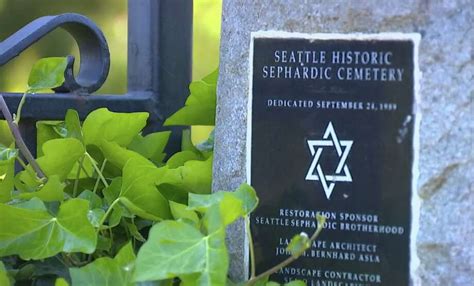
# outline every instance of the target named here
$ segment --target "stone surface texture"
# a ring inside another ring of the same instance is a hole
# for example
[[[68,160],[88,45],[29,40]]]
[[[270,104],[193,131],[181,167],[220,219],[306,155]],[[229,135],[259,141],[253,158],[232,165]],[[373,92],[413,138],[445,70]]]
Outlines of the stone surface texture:
[[[419,231],[417,239],[418,254],[420,261],[418,272],[422,285],[473,285],[474,274],[474,121],[473,46],[474,42],[473,17],[474,3],[470,0],[444,0],[438,1],[420,0],[398,1],[308,1],[302,0],[282,1],[262,0],[258,1],[224,0],[223,11],[220,75],[218,87],[218,97],[216,139],[214,169],[214,190],[231,190],[246,180],[245,146],[246,132],[250,31],[277,30],[308,33],[341,33],[416,32],[421,34],[419,65],[422,73],[420,110],[422,114],[420,134],[420,145],[418,193],[422,200]],[[231,227],[230,238],[233,242],[231,247],[232,273],[233,277],[241,277],[246,274],[244,259],[246,252],[243,226],[241,222]]]

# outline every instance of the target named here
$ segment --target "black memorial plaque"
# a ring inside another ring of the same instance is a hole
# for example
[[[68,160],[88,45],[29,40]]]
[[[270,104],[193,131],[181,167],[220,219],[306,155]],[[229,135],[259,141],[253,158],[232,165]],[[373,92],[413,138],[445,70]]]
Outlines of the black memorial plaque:
[[[416,36],[360,35],[353,39],[348,36],[272,36],[273,34],[258,33],[252,35],[251,56],[251,92],[249,108],[248,147],[249,181],[256,188],[261,203],[251,218],[251,227],[255,242],[257,274],[289,257],[285,249],[292,236],[303,231],[311,235],[316,227],[315,214],[325,215],[327,219],[325,227],[317,241],[299,260],[273,275],[272,279],[281,282],[301,279],[313,286],[410,285],[411,236],[413,216],[412,209],[415,149],[415,67]]]

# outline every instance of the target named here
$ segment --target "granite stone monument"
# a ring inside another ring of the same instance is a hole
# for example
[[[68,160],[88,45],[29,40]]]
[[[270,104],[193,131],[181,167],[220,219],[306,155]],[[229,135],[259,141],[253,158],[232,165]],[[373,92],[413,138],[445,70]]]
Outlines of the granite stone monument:
[[[315,285],[326,285],[330,282],[349,282],[369,285],[470,285],[474,276],[474,234],[472,205],[474,201],[473,98],[472,3],[468,1],[414,1],[381,3],[377,1],[224,1],[214,165],[214,190],[229,190],[246,181],[253,184],[261,198],[261,204],[252,217],[252,229],[256,242],[258,272],[287,257],[284,249],[287,239],[299,231],[311,231],[311,217],[318,212],[326,216],[328,224],[317,243],[294,265],[274,276],[276,280],[306,279]],[[230,226],[231,277],[241,280],[248,276],[248,247],[242,222]]]

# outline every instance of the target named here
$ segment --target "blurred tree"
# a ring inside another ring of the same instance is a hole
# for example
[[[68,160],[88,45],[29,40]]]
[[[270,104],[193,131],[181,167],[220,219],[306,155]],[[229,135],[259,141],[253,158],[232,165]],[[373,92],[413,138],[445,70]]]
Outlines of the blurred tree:
[[[4,39],[32,20],[42,16],[73,12],[85,15],[94,21],[104,33],[109,45],[111,56],[111,66],[108,78],[102,88],[98,90],[97,94],[120,94],[126,92],[127,80],[126,72],[127,68],[127,0],[72,0],[68,1],[60,0],[0,0],[0,41]],[[219,53],[220,28],[222,0],[194,0],[193,52],[193,79],[200,79],[218,67]],[[79,61],[78,49],[72,37],[66,32],[58,29],[41,40],[4,66],[0,67],[0,90],[11,92],[24,92],[29,72],[34,62],[40,58],[51,56],[64,56],[70,54],[75,55]],[[193,128],[193,140],[198,141],[204,140],[210,131],[208,127]]]
[[[111,55],[111,70],[107,81],[97,93],[112,93],[117,94],[126,92],[127,37],[127,0],[76,0],[72,1],[56,0],[0,0],[0,40],[4,39],[32,20],[45,15],[51,15],[69,12],[80,13],[90,18],[102,29],[109,44]],[[193,42],[194,46],[193,55],[194,60],[193,69],[193,79],[201,78],[215,69],[218,65],[220,26],[222,0],[194,0],[194,31]],[[29,71],[36,60],[43,57],[54,56],[63,56],[69,54],[78,55],[77,47],[73,39],[64,31],[58,29],[21,54],[21,55],[4,66],[0,67],[0,91],[23,92]]]
[[[127,0],[103,0],[99,1],[89,0],[62,1],[58,0],[43,0],[39,1],[29,0],[0,0],[0,40],[4,39],[32,20],[42,16],[73,12],[82,14],[90,18],[102,29],[109,44],[111,55],[111,70],[107,81],[97,93],[124,93],[126,89],[127,23]],[[36,60],[43,57],[54,56],[63,56],[72,54],[78,57],[78,49],[72,37],[66,32],[58,29],[21,54],[21,55],[0,68],[0,91],[23,92],[25,88],[29,71]]]

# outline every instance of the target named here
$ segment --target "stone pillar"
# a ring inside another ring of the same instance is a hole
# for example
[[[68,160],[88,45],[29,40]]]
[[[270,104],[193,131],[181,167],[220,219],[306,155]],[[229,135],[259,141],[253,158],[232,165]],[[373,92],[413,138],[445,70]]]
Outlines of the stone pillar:
[[[423,199],[417,243],[420,266],[418,270],[422,285],[471,285],[474,277],[474,167],[474,120],[473,49],[474,37],[472,0],[456,0],[431,1],[423,0],[399,1],[354,1],[262,0],[258,1],[224,0],[219,84],[218,89],[217,122],[215,137],[214,190],[231,190],[246,180],[246,120],[249,79],[249,55],[250,35],[251,31],[270,30],[310,33],[341,33],[416,32],[422,35],[419,54],[419,66],[423,74],[421,81],[421,119],[418,194]],[[239,222],[230,228],[231,277],[242,279],[247,275],[247,249],[243,223]]]

